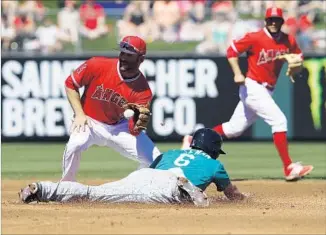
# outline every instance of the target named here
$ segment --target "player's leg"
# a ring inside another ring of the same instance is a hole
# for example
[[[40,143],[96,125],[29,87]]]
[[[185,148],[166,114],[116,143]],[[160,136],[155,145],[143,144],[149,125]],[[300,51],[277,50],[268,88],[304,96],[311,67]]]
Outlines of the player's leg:
[[[228,138],[232,138],[240,136],[248,127],[252,125],[253,122],[257,119],[257,115],[248,107],[245,104],[242,100],[240,100],[236,107],[232,116],[230,120],[229,121],[222,124],[216,126],[212,128],[221,135],[226,137]],[[181,149],[188,149],[192,140],[192,136],[189,135],[185,135],[183,139],[183,143],[182,144]],[[241,93],[241,88],[240,91]]]
[[[53,201],[58,202],[80,202],[86,200],[92,202],[123,203],[128,203],[132,202],[141,203],[188,203],[193,201],[197,206],[208,206],[207,196],[202,191],[195,187],[186,179],[180,180],[175,174],[169,171],[145,168],[133,172],[125,178],[121,180],[97,186],[91,186],[85,185],[75,182],[57,182],[57,183],[46,181],[31,184],[19,192],[20,200],[25,203],[29,203],[34,201],[45,202]]]
[[[79,166],[82,152],[85,151],[91,146],[95,144],[98,145],[105,145],[99,136],[97,135],[98,131],[97,130],[101,128],[98,122],[96,122],[92,119],[89,119],[92,125],[92,128],[86,127],[85,131],[76,132],[76,131],[71,134],[68,142],[66,145],[65,150],[63,155],[62,168],[63,168],[62,181],[75,181],[75,179]]]
[[[180,203],[183,199],[178,184],[178,178],[172,172],[147,168],[145,168],[133,172],[124,179],[94,187],[91,186],[89,190],[89,199],[92,201],[96,201],[114,203],[128,203],[132,202],[141,203]]]
[[[150,138],[143,132],[136,136],[130,134],[128,126],[128,122],[123,122],[117,125],[116,125],[110,129],[111,136],[107,142],[107,146],[114,149],[122,155],[126,157],[140,162],[141,166],[147,166],[152,163],[155,158],[161,154],[157,147],[154,144]]]
[[[254,111],[249,108],[241,99],[235,109],[233,114],[229,121],[224,123],[220,125],[215,126],[213,129],[223,136],[227,137],[228,138],[232,138],[240,136],[249,126],[251,126],[254,121],[256,121],[257,117],[257,116]]]
[[[81,153],[87,149],[93,144],[91,132],[89,128],[87,127],[86,131],[77,133],[77,132],[72,133],[67,144],[66,145],[63,156],[62,165],[63,172],[62,175],[62,181],[76,181],[76,175],[79,168],[79,166],[81,158]]]
[[[301,165],[297,163],[293,164],[289,154],[288,147],[288,143],[286,134],[287,132],[287,120],[284,114],[275,102],[272,97],[272,92],[267,89],[261,85],[251,80],[249,80],[246,84],[248,96],[244,100],[245,104],[249,107],[260,117],[268,124],[270,125],[272,130],[274,143],[276,148],[283,163],[285,176],[290,180],[295,175],[300,176],[300,177],[307,174],[312,170],[313,166],[298,166]],[[291,172],[297,172],[297,173],[291,175]],[[293,171],[293,167],[295,170]]]
[[[29,203],[34,201],[45,202],[53,201],[58,202],[74,202],[83,201],[88,199],[89,186],[85,185],[75,182],[63,181],[59,182],[41,181],[42,182],[33,183],[29,185],[23,189],[19,192],[20,200],[25,203]]]

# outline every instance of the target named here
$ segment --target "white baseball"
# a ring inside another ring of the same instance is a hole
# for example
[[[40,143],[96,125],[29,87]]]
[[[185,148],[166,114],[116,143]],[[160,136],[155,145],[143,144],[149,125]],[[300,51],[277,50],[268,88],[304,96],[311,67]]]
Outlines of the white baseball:
[[[131,109],[126,109],[123,114],[125,115],[123,116],[127,119],[129,119],[134,116],[134,111]]]

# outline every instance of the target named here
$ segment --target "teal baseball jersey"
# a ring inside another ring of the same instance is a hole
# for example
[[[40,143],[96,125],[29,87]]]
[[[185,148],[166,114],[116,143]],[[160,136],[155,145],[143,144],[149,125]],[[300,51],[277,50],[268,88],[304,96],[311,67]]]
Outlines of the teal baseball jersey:
[[[215,183],[218,191],[223,191],[230,184],[230,180],[228,175],[222,163],[218,160],[212,159],[209,155],[202,151],[194,149],[188,150],[171,150],[164,153],[161,159],[155,167],[155,169],[168,170],[174,168],[180,168],[185,176],[191,183],[200,188],[204,191],[211,183]]]

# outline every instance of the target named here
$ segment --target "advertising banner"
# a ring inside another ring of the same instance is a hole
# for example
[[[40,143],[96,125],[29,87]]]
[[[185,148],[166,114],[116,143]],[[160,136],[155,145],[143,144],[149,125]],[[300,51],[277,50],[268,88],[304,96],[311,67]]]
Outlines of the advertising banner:
[[[324,57],[306,57],[304,63],[304,69],[301,75],[294,84],[293,99],[293,121],[294,139],[326,140],[326,64],[326,58]]]
[[[179,141],[185,134],[190,134],[196,129],[203,126],[211,127],[226,121],[230,118],[239,99],[238,94],[238,88],[233,81],[233,74],[226,58],[222,57],[207,58],[203,57],[198,58],[188,57],[148,57],[140,67],[147,78],[154,95],[151,106],[153,115],[147,131],[148,135],[155,141]],[[2,58],[1,67],[1,95],[2,99],[1,106],[2,141],[31,140],[65,140],[69,137],[68,132],[73,114],[65,95],[64,82],[69,74],[89,57],[65,57],[47,58],[42,57],[38,58]],[[251,139],[251,129],[248,129],[240,139]],[[245,69],[245,60],[241,60],[241,66]]]

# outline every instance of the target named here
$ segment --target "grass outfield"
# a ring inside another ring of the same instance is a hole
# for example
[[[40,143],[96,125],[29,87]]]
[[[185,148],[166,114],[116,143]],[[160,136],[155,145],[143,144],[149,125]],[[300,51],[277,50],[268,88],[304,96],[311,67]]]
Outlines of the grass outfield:
[[[55,143],[51,144],[47,143],[30,144],[22,143],[2,143],[1,161],[2,167],[2,179],[22,179],[35,178],[41,180],[47,178],[60,178],[61,174],[61,161],[62,155],[65,145],[64,143]],[[223,148],[228,154],[220,157],[221,160],[224,164],[232,179],[240,178],[249,179],[283,179],[283,174],[280,160],[272,142],[265,142],[261,143],[253,142],[225,142]],[[84,179],[107,178],[121,178],[137,168],[138,163],[120,156],[115,152],[110,149],[103,147],[92,147],[84,153],[82,157],[78,179]],[[294,143],[290,144],[290,151],[294,161],[301,161],[305,163],[314,165],[315,169],[307,178],[314,179],[326,179],[326,146],[322,143]],[[157,144],[161,151],[165,151],[174,148],[179,148],[181,144]]]

